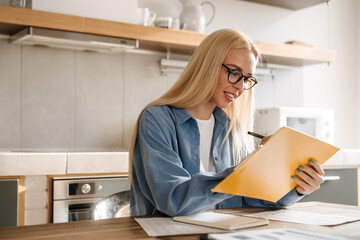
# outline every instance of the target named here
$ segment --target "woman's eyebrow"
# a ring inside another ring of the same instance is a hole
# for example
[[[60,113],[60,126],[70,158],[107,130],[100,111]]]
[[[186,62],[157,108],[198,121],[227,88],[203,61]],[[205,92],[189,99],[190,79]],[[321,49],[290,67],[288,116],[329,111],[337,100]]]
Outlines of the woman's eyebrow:
[[[237,70],[243,71],[242,68],[234,64],[229,64],[227,65],[233,67]],[[234,70],[233,68],[232,70]]]

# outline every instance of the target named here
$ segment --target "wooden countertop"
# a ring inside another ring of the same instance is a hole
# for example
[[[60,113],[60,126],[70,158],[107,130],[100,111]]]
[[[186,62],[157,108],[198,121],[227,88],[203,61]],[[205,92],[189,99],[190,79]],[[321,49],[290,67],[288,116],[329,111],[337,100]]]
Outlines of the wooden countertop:
[[[88,240],[95,239],[150,239],[147,235],[132,217],[92,221],[84,221],[65,223],[50,224],[15,227],[8,227],[0,228],[0,239],[5,239],[9,240],[14,239],[30,240],[41,239],[84,239]],[[346,236],[350,239],[359,239],[360,235],[360,221],[340,225],[331,227],[316,226],[275,221],[270,221],[269,225],[260,227],[252,228],[254,230],[273,228],[282,228],[286,227],[334,235]],[[306,202],[302,203],[297,203],[288,208],[297,211],[320,212],[330,214],[345,214],[342,209],[355,209],[359,211],[360,216],[360,207],[344,205],[315,202]],[[178,236],[168,237],[165,239],[198,239],[198,235],[192,235],[188,236]],[[243,208],[244,211],[256,209],[254,208]],[[245,229],[241,231],[246,231],[250,229]]]
[[[185,54],[191,55],[194,50],[207,35],[192,31],[167,29],[155,27],[150,27],[111,21],[54,13],[14,7],[0,6],[0,34],[12,34],[27,26],[46,28],[84,33],[97,34],[101,35],[119,37],[139,40],[140,49],[160,51]],[[335,51],[280,43],[274,43],[255,41],[262,54],[264,63],[279,64],[293,66],[304,66],[312,64],[331,62],[335,61]]]

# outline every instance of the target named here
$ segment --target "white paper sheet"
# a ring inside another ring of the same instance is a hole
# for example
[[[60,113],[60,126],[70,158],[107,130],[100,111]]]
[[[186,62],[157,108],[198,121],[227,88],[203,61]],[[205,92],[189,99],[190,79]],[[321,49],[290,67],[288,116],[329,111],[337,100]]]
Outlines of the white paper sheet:
[[[163,236],[180,235],[198,234],[217,233],[226,232],[228,231],[218,229],[205,227],[189,224],[176,222],[171,219],[173,218],[159,217],[154,217],[150,218],[134,218],[140,225],[147,234],[151,237]]]
[[[329,214],[317,213],[304,212],[300,211],[284,210],[276,210],[274,211],[268,211],[250,214],[244,216],[248,216],[266,218],[270,220],[275,220],[289,222],[306,224],[315,225],[322,225],[326,226],[342,224],[348,222],[360,220],[360,216],[346,216]]]
[[[208,239],[221,240],[237,240],[241,239],[252,240],[270,240],[268,239],[277,240],[346,240],[346,238],[334,236],[326,235],[328,234],[321,234],[313,232],[294,229],[288,228],[277,228],[273,229],[259,230],[249,231],[245,231],[233,233],[217,234],[210,234]]]

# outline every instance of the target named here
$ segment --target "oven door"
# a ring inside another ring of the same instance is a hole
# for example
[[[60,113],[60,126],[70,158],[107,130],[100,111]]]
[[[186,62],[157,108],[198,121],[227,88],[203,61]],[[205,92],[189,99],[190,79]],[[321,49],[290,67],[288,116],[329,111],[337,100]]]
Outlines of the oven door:
[[[92,205],[97,202],[101,200],[103,198],[89,198],[85,199],[81,199],[61,200],[57,200],[53,201],[53,222],[56,223],[65,222],[69,222],[83,220],[89,220],[89,212]]]

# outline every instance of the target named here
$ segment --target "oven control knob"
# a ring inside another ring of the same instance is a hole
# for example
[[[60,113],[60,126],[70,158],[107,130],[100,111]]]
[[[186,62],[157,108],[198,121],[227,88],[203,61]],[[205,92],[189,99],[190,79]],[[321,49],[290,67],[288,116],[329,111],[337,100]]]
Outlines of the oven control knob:
[[[92,187],[88,184],[83,184],[81,188],[81,192],[84,194],[88,194],[90,192],[91,188]]]
[[[97,189],[99,191],[101,191],[103,187],[101,186],[103,185],[99,185]]]

